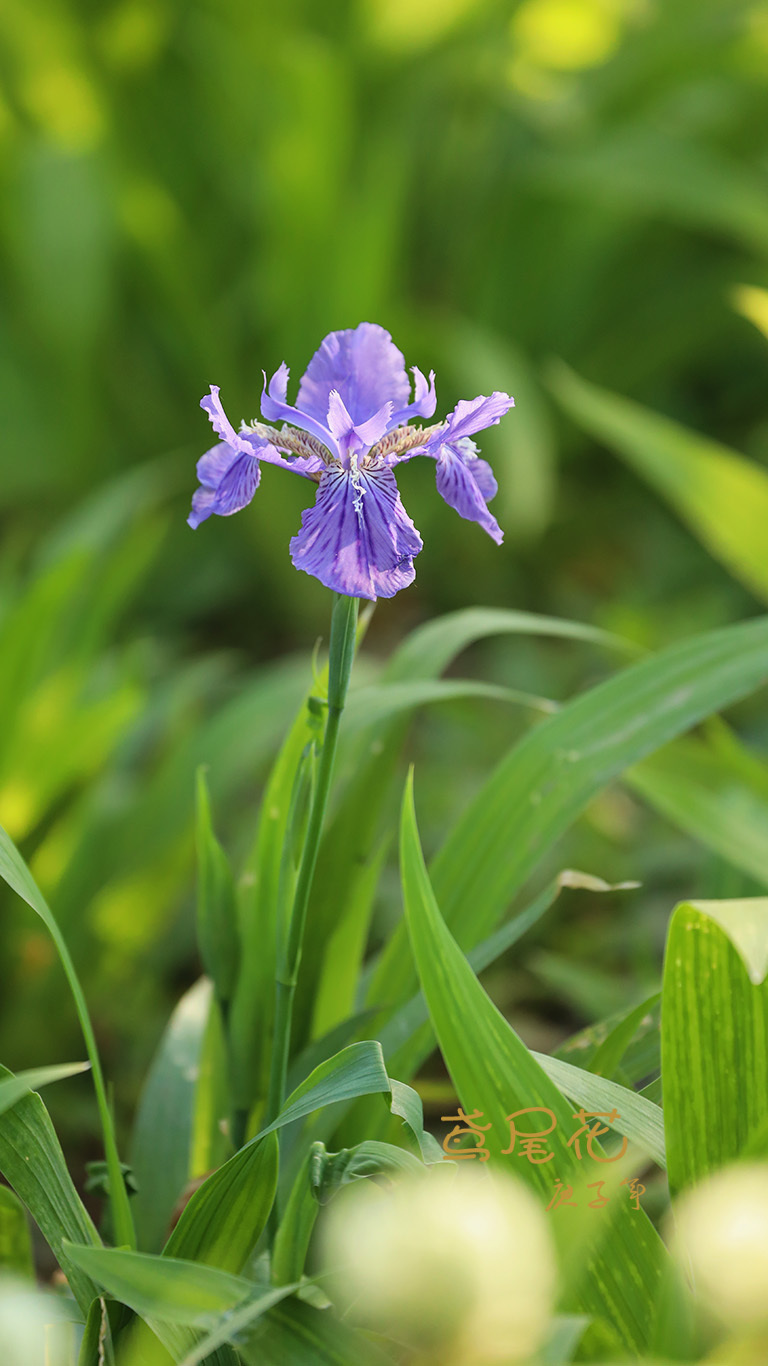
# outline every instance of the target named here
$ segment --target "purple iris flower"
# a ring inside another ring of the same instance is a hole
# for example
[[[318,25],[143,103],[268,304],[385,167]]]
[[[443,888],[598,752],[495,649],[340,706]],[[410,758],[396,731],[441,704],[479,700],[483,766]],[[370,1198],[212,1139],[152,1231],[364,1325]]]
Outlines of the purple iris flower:
[[[228,516],[249,504],[259,484],[261,462],[280,465],[318,484],[315,504],[303,513],[300,532],[289,542],[293,563],[339,594],[361,598],[391,597],[415,579],[413,560],[423,543],[400,499],[392,467],[419,454],[435,459],[438,492],[463,517],[478,522],[498,544],[503,533],[486,505],[498,490],[490,465],[479,457],[472,436],[499,421],[515,401],[503,392],[460,402],[445,421],[423,428],[412,420],[433,418],[436,406],[434,372],[428,379],[414,366],[413,395],[403,356],[382,326],[362,322],[357,328],[332,333],[321,343],[300,383],[295,406],[287,402],[288,368],[283,362],[267,385],[265,374],[261,408],[265,423],[256,421],[236,432],[225,415],[216,385],[201,402],[220,441],[196,465],[199,482],[188,521],[194,529],[212,513]]]

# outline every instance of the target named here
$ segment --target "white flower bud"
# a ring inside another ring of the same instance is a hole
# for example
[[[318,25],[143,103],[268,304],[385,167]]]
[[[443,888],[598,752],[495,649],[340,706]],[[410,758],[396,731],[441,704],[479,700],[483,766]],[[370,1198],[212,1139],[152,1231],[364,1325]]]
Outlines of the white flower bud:
[[[67,1339],[70,1325],[62,1321],[62,1304],[54,1296],[41,1293],[25,1282],[9,1276],[1,1276],[0,1281],[0,1342],[3,1366],[64,1366]]]
[[[423,1178],[401,1180],[393,1189],[381,1189],[366,1180],[341,1192],[327,1212],[323,1226],[324,1266],[338,1272],[334,1285],[358,1321],[432,1355],[443,1366],[477,1366],[526,1361],[546,1336],[555,1293],[556,1263],[546,1216],[537,1199],[516,1179],[446,1166],[433,1167]]]
[[[703,1309],[734,1329],[768,1326],[768,1164],[746,1163],[726,1168],[681,1197],[675,1205],[676,1230],[673,1239],[673,1249],[685,1272],[690,1276],[696,1296]]]

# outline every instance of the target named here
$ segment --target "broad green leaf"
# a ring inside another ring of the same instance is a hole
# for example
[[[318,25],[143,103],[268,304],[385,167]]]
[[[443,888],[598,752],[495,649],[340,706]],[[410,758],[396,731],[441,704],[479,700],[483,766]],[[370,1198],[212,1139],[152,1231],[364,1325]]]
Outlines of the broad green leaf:
[[[270,1067],[270,1046],[274,1000],[274,965],[276,960],[278,924],[281,918],[281,899],[291,892],[284,885],[290,825],[295,815],[296,788],[303,768],[305,781],[311,777],[311,753],[322,736],[324,702],[327,697],[329,669],[327,662],[316,674],[309,689],[304,688],[297,713],[274,762],[262,800],[256,839],[239,884],[241,960],[230,1025],[235,1109],[246,1117],[257,1097],[266,1093]],[[359,647],[370,620],[370,612],[363,612],[358,618],[355,646]]]
[[[662,1073],[664,1088],[664,1114],[670,1185],[673,1194],[737,1158],[768,1118],[768,982],[765,977],[768,962],[768,897],[735,902],[689,902],[678,905],[671,920],[666,946],[662,1001]]]
[[[212,1316],[233,1308],[252,1293],[252,1284],[247,1280],[198,1263],[113,1248],[98,1248],[67,1243],[66,1250],[69,1259],[111,1295],[131,1308],[143,1318],[160,1318],[167,1322],[196,1327],[210,1327]]]
[[[621,1067],[616,1069],[614,1078],[624,1084],[634,1084],[660,1070],[660,1000],[651,1006],[635,1026],[634,1037],[621,1057]],[[629,1017],[636,1016],[637,1008],[621,1012],[579,1031],[561,1044],[554,1055],[587,1070],[593,1071],[593,1062],[602,1047],[609,1044],[612,1051],[617,1041],[620,1047],[623,1042],[622,1033]]]
[[[553,1112],[557,1127],[572,1132],[572,1108],[487,996],[442,919],[422,857],[409,782],[404,796],[401,830],[401,872],[407,925],[419,974],[440,1048],[461,1102],[467,1114],[479,1110],[496,1135],[509,1137],[508,1115],[520,1109],[539,1106]],[[591,1247],[572,1308],[607,1319],[629,1350],[642,1350],[651,1338],[654,1298],[666,1257],[661,1241],[642,1212],[635,1219],[627,1206],[614,1201],[601,1236]],[[542,1196],[550,1197],[555,1183],[546,1163],[515,1162],[514,1171]],[[560,1142],[557,1151],[557,1176],[564,1181],[580,1185],[583,1169],[574,1148]],[[552,1209],[553,1226],[563,1234],[562,1209]],[[510,1162],[491,1151],[491,1161]]]
[[[266,1226],[275,1196],[278,1173],[278,1144],[274,1134],[248,1145],[212,1174],[197,1190],[186,1205],[163,1250],[163,1255],[200,1262],[234,1273],[241,1271]]]
[[[652,1021],[654,1011],[660,1002],[660,991],[653,995],[629,1011],[598,1046],[586,1068],[593,1074],[610,1078],[619,1066],[639,1028],[643,1023]]]
[[[258,1094],[264,1091],[269,1069],[268,1045],[271,1033],[280,878],[296,776],[304,754],[319,734],[320,720],[309,706],[314,690],[303,697],[298,713],[276,758],[263,796],[256,840],[238,888],[241,935],[241,963],[231,1012],[230,1033],[234,1073],[235,1107],[245,1113],[249,1111]]]
[[[364,1010],[350,1016],[326,1034],[311,1043],[294,1058],[288,1071],[287,1088],[290,1095],[310,1074],[314,1069],[355,1040],[356,1036],[371,1032],[369,1028],[371,1021],[378,1012],[372,1010]]]
[[[306,1147],[302,1161],[295,1176],[276,1234],[271,1257],[271,1278],[274,1284],[281,1286],[299,1280],[304,1273],[307,1254],[319,1207],[312,1187],[317,1178],[316,1169],[322,1172],[324,1160],[327,1155],[324,1145],[320,1141],[311,1143]]]
[[[90,1068],[90,1063],[75,1063],[73,1064],[60,1064],[23,1071],[0,1080],[0,1115],[15,1105],[19,1098],[44,1086],[82,1073]]]
[[[644,1150],[660,1167],[665,1167],[664,1120],[661,1108],[628,1088],[557,1058],[534,1052],[531,1054],[562,1093],[580,1107],[592,1112],[605,1112],[618,1111],[617,1118],[610,1125]]]
[[[319,1042],[335,1029],[341,1027],[354,1016],[371,917],[381,875],[389,849],[389,841],[385,840],[368,861],[357,864],[357,875],[349,878],[344,901],[339,906],[339,913],[326,945],[321,971],[317,980],[311,1030],[313,1040]]]
[[[23,1204],[11,1189],[0,1185],[0,1273],[15,1275],[28,1280],[34,1280],[34,1265],[29,1223]]]
[[[108,1306],[105,1297],[93,1300],[87,1315],[76,1366],[103,1366],[115,1366],[115,1357]],[[167,1357],[161,1366],[167,1366]]]
[[[100,1244],[99,1236],[74,1187],[48,1113],[40,1097],[33,1093],[22,1097],[0,1117],[0,1171],[28,1210],[67,1276],[73,1294],[84,1315],[98,1292],[95,1283],[68,1259],[64,1240]],[[10,1078],[6,1069],[0,1067],[0,1078]]]
[[[283,1301],[258,1321],[255,1330],[247,1342],[240,1345],[239,1350],[246,1366],[296,1366],[391,1366],[391,1357],[382,1353],[365,1335],[352,1329],[329,1310],[315,1310],[294,1297]]]
[[[299,1288],[298,1283],[290,1285],[280,1285],[257,1294],[243,1304],[227,1313],[220,1324],[203,1334],[198,1344],[181,1361],[180,1366],[196,1366],[210,1359],[210,1354],[225,1343],[237,1343],[243,1335],[247,1337],[255,1322],[277,1304]]]
[[[590,1321],[586,1316],[576,1315],[557,1315],[553,1321],[552,1330],[549,1338],[539,1352],[540,1366],[561,1366],[572,1361],[577,1347]]]
[[[558,714],[544,720],[513,747],[459,818],[431,865],[431,877],[444,920],[462,949],[468,951],[491,931],[500,915],[556,839],[570,826],[592,797],[622,771],[707,716],[760,686],[768,677],[768,620],[760,618],[667,647],[655,657],[642,660],[564,706]],[[404,927],[400,927],[383,953],[368,999],[390,1006],[413,992],[414,978]],[[425,1035],[417,1048],[410,1048],[390,1061],[394,1072],[410,1077],[430,1044]]]
[[[381,846],[380,823],[383,810],[393,793],[400,753],[411,714],[398,712],[366,727],[353,737],[351,775],[322,843],[316,871],[295,1012],[295,1035],[300,1042],[308,1036],[320,976],[326,984],[334,979],[339,906],[353,907],[366,871],[375,878],[374,864]],[[634,651],[633,645],[588,625],[524,612],[493,608],[472,608],[449,613],[415,629],[397,649],[383,672],[381,684],[390,687],[431,683],[463,649],[480,640],[501,635],[525,635],[580,640],[606,648]],[[350,914],[350,935],[360,933],[360,920]],[[341,738],[341,757],[347,747],[344,721]],[[318,1017],[315,1022],[315,1034],[322,1030],[325,1022]],[[416,690],[411,695],[415,704],[420,695]],[[348,704],[354,705],[354,691]]]
[[[389,720],[397,715],[427,704],[477,698],[522,705],[548,714],[557,708],[551,700],[525,692],[475,680],[416,679],[372,685],[351,692],[345,711],[345,731],[348,735]]]
[[[197,1086],[204,1038],[212,1000],[211,982],[203,978],[187,991],[175,1009],[154,1056],[139,1100],[131,1152],[131,1162],[138,1188],[133,1200],[134,1214],[141,1246],[149,1251],[160,1250],[174,1207],[191,1177],[192,1140]]]
[[[768,819],[768,770],[754,773],[737,764],[735,756],[726,754],[709,740],[689,737],[667,746],[626,773],[623,781],[662,815],[724,859],[768,887],[768,846],[764,838]],[[753,757],[745,753],[741,756],[749,760]]]
[[[410,1131],[425,1164],[443,1161],[443,1154],[440,1146],[432,1135],[424,1129],[423,1109],[421,1099],[415,1090],[401,1082],[392,1079],[390,1083],[391,1091],[391,1113],[400,1118]]]
[[[388,664],[385,677],[390,681],[430,678],[437,676],[468,646],[483,639],[506,634],[580,640],[607,648],[634,652],[635,646],[617,636],[587,624],[520,611],[500,608],[465,608],[434,619],[415,629],[397,649]]]
[[[614,891],[616,887],[595,876],[566,868],[529,904],[466,955],[471,966],[477,975],[493,963],[541,919],[565,888],[586,888],[594,892]],[[423,993],[419,990],[378,1029],[378,1036],[387,1062],[411,1050],[407,1048],[417,1031],[426,1025],[423,1037],[432,1038],[429,1015]],[[350,1126],[354,1133],[362,1131],[377,1135],[384,1127],[389,1128],[389,1121],[363,1101],[357,1108]],[[651,1070],[650,1066],[640,1075],[645,1075]]]
[[[618,453],[672,505],[711,553],[762,600],[768,599],[768,563],[765,553],[765,527],[768,523],[768,475],[762,467],[718,443],[619,396],[587,383],[565,365],[559,364],[551,370],[551,386],[565,409],[582,427]]]
[[[197,926],[201,958],[206,972],[213,982],[218,1000],[227,1007],[232,998],[237,977],[239,957],[239,938],[237,922],[235,885],[229,862],[213,831],[210,801],[204,767],[198,768],[196,792],[196,832],[198,867]]]
[[[371,1040],[351,1045],[318,1066],[289,1096],[282,1111],[275,1121],[260,1132],[200,1186],[187,1205],[164,1250],[166,1255],[180,1255],[206,1261],[215,1258],[215,1265],[240,1270],[265,1225],[273,1202],[277,1177],[277,1142],[270,1137],[278,1130],[326,1106],[363,1095],[390,1092],[390,1085],[379,1044]],[[243,1208],[248,1208],[248,1219],[243,1216]]]
[[[251,1142],[256,1142],[265,1135],[328,1105],[365,1095],[390,1094],[390,1082],[385,1066],[380,1043],[373,1041],[364,1041],[349,1046],[316,1068],[287,1099],[277,1119],[258,1134]]]
[[[132,1215],[123,1178],[116,1141],[112,1113],[108,1102],[98,1049],[86,1000],[68,948],[57,922],[18,851],[5,830],[0,827],[0,875],[41,918],[53,940],[71,992],[91,1065],[104,1145],[109,1184],[110,1209],[117,1236],[133,1246],[135,1240]]]

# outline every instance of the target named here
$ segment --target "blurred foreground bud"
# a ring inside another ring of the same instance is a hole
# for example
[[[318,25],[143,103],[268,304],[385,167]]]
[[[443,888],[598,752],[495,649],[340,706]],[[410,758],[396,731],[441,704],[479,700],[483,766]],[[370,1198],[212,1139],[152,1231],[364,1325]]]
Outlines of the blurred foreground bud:
[[[515,1179],[437,1166],[422,1177],[406,1178],[387,1191],[364,1181],[341,1193],[329,1208],[323,1228],[323,1266],[337,1274],[333,1286],[358,1321],[415,1347],[441,1366],[482,1366],[528,1360],[547,1334],[556,1285],[555,1257],[545,1214],[533,1196]]]
[[[53,1296],[40,1293],[28,1283],[11,1277],[0,1276],[0,1341],[2,1366],[63,1366],[70,1360],[73,1343],[72,1325],[63,1318],[62,1302]]]
[[[751,1163],[732,1166],[716,1174],[682,1197],[675,1205],[676,1229],[673,1240],[674,1251],[684,1270],[691,1276],[694,1291],[703,1308],[734,1330],[768,1325],[768,1164]]]

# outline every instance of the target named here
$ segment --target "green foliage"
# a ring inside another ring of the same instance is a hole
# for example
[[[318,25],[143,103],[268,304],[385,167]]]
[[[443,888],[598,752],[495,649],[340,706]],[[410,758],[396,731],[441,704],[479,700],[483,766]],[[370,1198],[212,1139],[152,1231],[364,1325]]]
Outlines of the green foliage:
[[[670,1186],[675,1193],[743,1155],[751,1139],[768,1128],[768,1091],[765,1054],[768,1037],[768,897],[739,901],[682,903],[673,914],[667,941],[662,1002],[662,1068]]]
[[[756,463],[750,461],[723,446],[617,396],[587,384],[565,366],[554,368],[551,383],[564,408],[589,432],[618,452],[671,503],[709,550],[764,602],[768,594],[768,572],[764,550],[764,532],[768,514],[768,474]]]

